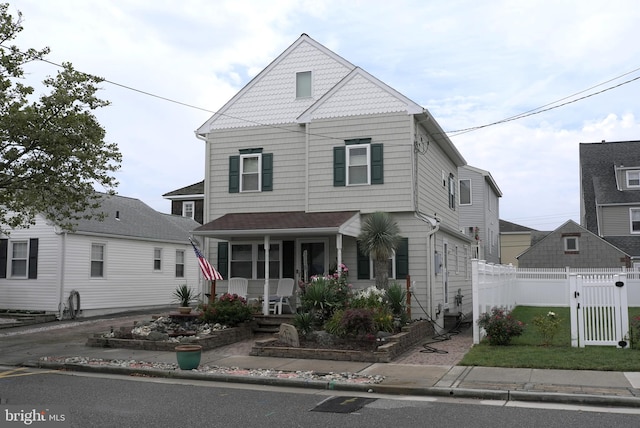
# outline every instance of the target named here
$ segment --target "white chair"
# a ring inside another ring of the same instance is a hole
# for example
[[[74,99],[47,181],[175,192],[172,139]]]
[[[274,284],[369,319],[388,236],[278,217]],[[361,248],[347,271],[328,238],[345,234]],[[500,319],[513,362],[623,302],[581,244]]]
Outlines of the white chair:
[[[295,283],[294,279],[290,278],[283,278],[279,280],[277,288],[275,295],[270,296],[269,301],[269,313],[278,314],[282,314],[282,307],[285,303],[289,308],[290,312],[294,313],[291,306],[291,299],[293,296],[294,287]]]
[[[247,298],[248,284],[248,279],[244,278],[237,277],[228,279],[228,294],[236,294],[246,299]]]

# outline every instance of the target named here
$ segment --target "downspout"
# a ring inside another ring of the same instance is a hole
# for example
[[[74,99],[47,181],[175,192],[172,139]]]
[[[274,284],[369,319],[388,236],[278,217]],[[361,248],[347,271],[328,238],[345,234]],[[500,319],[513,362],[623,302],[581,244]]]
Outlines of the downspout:
[[[207,223],[210,217],[209,201],[210,183],[209,176],[210,178],[210,165],[209,144],[205,135],[199,134],[195,131],[196,138],[205,142],[205,166],[204,189],[203,212],[203,224]],[[202,242],[201,247],[205,255],[209,257],[209,240],[206,236],[202,236]],[[198,276],[198,286],[203,296],[206,292],[205,287],[206,281],[200,273]],[[208,292],[212,294],[210,298],[211,300],[215,300],[215,280],[213,280],[212,285],[214,285],[213,289]]]
[[[309,150],[310,144],[309,127],[309,123],[304,124],[305,128],[305,188],[305,212],[309,212]]]

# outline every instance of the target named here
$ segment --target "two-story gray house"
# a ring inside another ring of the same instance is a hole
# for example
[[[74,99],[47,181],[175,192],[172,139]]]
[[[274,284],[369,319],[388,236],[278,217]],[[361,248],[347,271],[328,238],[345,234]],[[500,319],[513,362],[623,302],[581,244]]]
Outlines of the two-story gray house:
[[[471,238],[461,231],[458,218],[458,168],[467,163],[427,110],[303,33],[298,39],[254,78],[195,132],[206,145],[204,224],[193,232],[205,239],[208,255],[226,279],[233,277],[249,278],[249,295],[273,294],[278,278],[289,277],[306,282],[311,276],[327,273],[344,263],[349,269],[349,280],[356,289],[374,285],[372,262],[359,251],[357,241],[362,219],[369,213],[383,211],[391,214],[399,226],[403,240],[389,264],[391,280],[413,288],[413,317],[432,317],[442,328],[444,314],[471,313],[470,271]],[[224,291],[225,281],[221,281],[217,290]]]
[[[502,193],[490,172],[472,166],[466,165],[458,168],[459,180],[459,206],[460,225],[463,231],[473,239],[472,256],[497,265],[501,261],[499,235],[500,235],[499,202]]]
[[[580,206],[581,225],[591,232],[601,237],[628,255],[630,259],[628,265],[637,268],[640,264],[640,141],[603,142],[599,143],[581,143],[579,151],[580,163],[581,207]]]

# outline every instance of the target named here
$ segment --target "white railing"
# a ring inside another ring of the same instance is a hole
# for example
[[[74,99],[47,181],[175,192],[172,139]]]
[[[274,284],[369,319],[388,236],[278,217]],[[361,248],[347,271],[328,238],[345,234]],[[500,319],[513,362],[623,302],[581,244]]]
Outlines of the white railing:
[[[472,263],[472,278],[474,343],[479,343],[481,332],[477,324],[478,316],[494,307],[502,307],[509,310],[516,306],[569,307],[569,299],[570,295],[569,278],[572,274],[585,276],[602,275],[610,275],[626,273],[627,281],[627,296],[629,306],[640,307],[640,272],[622,268],[602,269],[550,268],[546,269],[516,268],[511,265],[497,265],[474,259]]]

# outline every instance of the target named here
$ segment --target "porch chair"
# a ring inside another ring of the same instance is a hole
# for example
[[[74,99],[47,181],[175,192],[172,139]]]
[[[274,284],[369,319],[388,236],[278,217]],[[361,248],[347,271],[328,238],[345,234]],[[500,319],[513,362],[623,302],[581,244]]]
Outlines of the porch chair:
[[[248,279],[239,277],[237,277],[228,279],[228,294],[236,294],[246,299],[247,298],[248,284]]]
[[[269,297],[269,313],[278,314],[282,314],[282,307],[284,303],[289,307],[289,311],[293,314],[293,309],[291,305],[291,299],[293,296],[294,287],[295,283],[294,279],[290,278],[284,278],[280,279],[279,278],[276,294]]]

